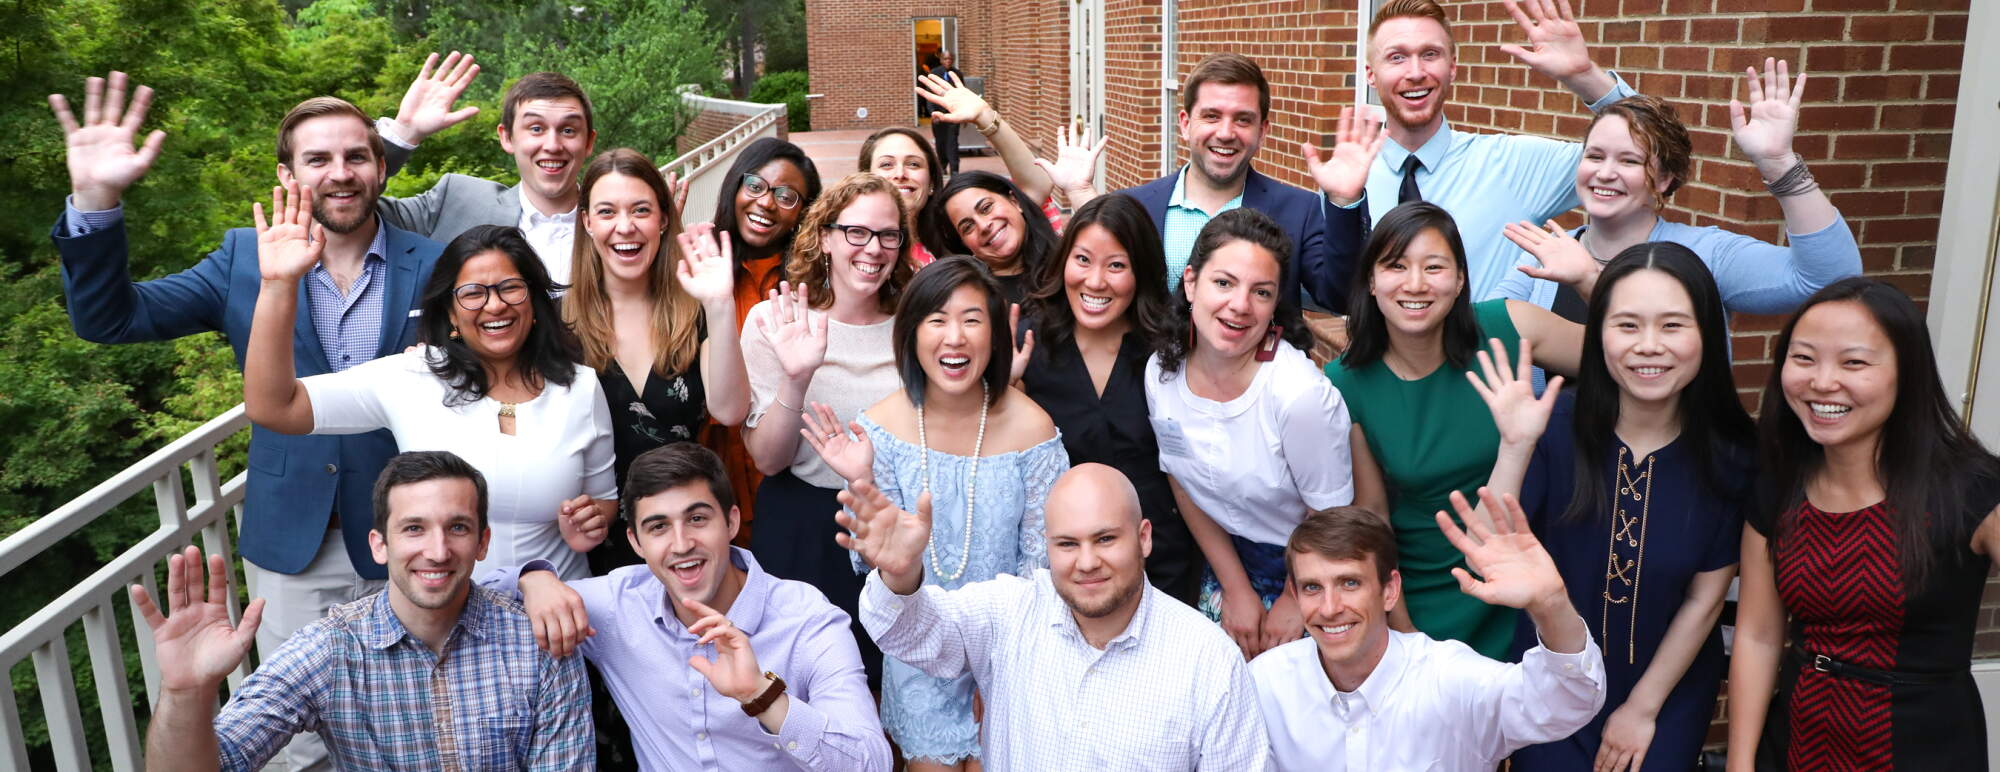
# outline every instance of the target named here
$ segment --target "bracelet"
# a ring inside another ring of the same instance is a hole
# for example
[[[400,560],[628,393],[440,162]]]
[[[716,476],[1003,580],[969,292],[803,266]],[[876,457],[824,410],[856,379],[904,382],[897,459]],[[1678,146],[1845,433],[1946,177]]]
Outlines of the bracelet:
[[[998,130],[1003,119],[996,114],[995,119],[989,124],[985,126],[980,126],[975,123],[974,128],[984,136],[990,137],[994,132]]]
[[[802,412],[802,408],[789,405],[783,401],[781,397],[774,393],[773,396],[773,401],[781,407],[794,412]]]
[[[1780,198],[1797,196],[1819,189],[1818,184],[1809,171],[1802,157],[1794,152],[1795,165],[1775,181],[1766,181],[1767,190],[1773,195]]]

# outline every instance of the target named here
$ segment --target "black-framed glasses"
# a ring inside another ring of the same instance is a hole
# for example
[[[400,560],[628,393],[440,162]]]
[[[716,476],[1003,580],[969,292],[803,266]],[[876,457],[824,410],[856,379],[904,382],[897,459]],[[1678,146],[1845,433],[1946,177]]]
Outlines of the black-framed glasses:
[[[789,210],[796,209],[802,204],[803,196],[799,191],[788,186],[773,186],[763,178],[753,173],[744,173],[742,180],[742,189],[754,200],[769,194],[774,196],[774,200],[779,208]]]
[[[849,244],[859,247],[867,245],[871,238],[878,240],[884,249],[898,249],[904,243],[905,233],[901,228],[874,230],[863,226],[833,223],[823,226],[841,231]]]
[[[465,310],[479,311],[487,305],[490,293],[497,293],[501,301],[507,305],[519,305],[528,299],[529,287],[525,280],[518,278],[510,278],[494,284],[467,283],[454,288],[453,295],[458,305]]]

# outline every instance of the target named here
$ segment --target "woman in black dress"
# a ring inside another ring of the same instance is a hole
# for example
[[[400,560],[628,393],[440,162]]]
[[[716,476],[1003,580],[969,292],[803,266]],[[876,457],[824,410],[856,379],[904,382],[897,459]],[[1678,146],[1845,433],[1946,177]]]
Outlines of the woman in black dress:
[[[1115,194],[1094,198],[1075,211],[1055,256],[1038,276],[1024,313],[1039,337],[1026,356],[1015,358],[1021,386],[1056,422],[1072,464],[1103,463],[1122,471],[1137,489],[1144,514],[1153,523],[1152,550],[1146,561],[1146,573],[1155,587],[1190,605],[1195,604],[1202,562],[1159,465],[1159,449],[1148,418],[1143,379],[1146,361],[1169,312],[1165,264],[1158,231],[1140,203],[1125,195]]]
[[[2000,542],[2000,462],[1966,431],[1941,383],[1923,315],[1904,293],[1875,279],[1856,277],[1833,283],[1809,298],[1773,341],[1778,361],[1765,388],[1760,417],[1762,490],[1743,536],[1739,612],[1729,679],[1729,769],[1860,769],[1985,770],[1985,718],[1969,666],[1986,574]]]

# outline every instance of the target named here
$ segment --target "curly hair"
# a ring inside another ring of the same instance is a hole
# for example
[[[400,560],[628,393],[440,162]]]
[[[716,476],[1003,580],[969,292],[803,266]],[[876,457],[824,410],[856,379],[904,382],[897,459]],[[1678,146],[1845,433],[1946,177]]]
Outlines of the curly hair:
[[[1271,255],[1277,264],[1280,287],[1294,282],[1291,240],[1270,217],[1254,209],[1239,208],[1224,212],[1208,222],[1198,234],[1187,265],[1187,277],[1199,276],[1214,252],[1229,244],[1240,241],[1255,245]],[[1154,343],[1163,374],[1177,372],[1193,350],[1194,335],[1191,278],[1183,281],[1165,330]],[[1304,321],[1298,301],[1281,292],[1270,323],[1282,328],[1280,338],[1303,351],[1312,347],[1312,336]]]
[[[1689,133],[1672,106],[1659,98],[1647,95],[1638,95],[1618,100],[1595,114],[1585,132],[1586,140],[1599,121],[1608,116],[1617,116],[1627,121],[1630,138],[1648,157],[1649,162],[1644,169],[1648,192],[1659,190],[1661,176],[1667,179],[1666,187],[1655,195],[1652,203],[1655,210],[1665,208],[1667,199],[1688,179],[1692,166],[1692,147]]]
[[[830,255],[826,248],[825,233],[843,211],[865,195],[886,195],[896,208],[899,228],[908,221],[901,196],[889,181],[870,172],[856,172],[845,177],[823,192],[799,220],[790,251],[783,266],[786,281],[806,287],[808,303],[812,308],[824,310],[832,305],[834,296],[831,280]],[[906,232],[889,273],[878,291],[878,308],[885,313],[894,313],[900,292],[909,282],[913,272],[910,266],[909,253],[912,241]]]

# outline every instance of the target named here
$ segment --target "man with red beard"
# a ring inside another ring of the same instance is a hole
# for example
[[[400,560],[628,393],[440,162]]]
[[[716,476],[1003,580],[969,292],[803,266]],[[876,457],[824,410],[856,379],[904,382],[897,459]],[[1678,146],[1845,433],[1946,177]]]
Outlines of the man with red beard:
[[[165,132],[155,131],[134,148],[153,91],[140,85],[126,106],[127,76],[114,71],[108,79],[88,78],[81,124],[62,95],[49,100],[67,137],[67,160],[73,192],[51,236],[63,259],[64,294],[73,327],[81,338],[102,343],[158,341],[205,332],[222,332],[242,363],[261,284],[256,230],[246,227],[227,231],[219,248],[188,270],[145,282],[131,281],[122,193],[147,172],[165,141]],[[280,122],[276,140],[277,179],[311,189],[314,218],[326,233],[323,257],[301,283],[305,309],[296,320],[294,366],[300,376],[336,372],[403,350],[414,342],[418,290],[427,282],[442,246],[381,221],[374,208],[384,180],[381,139],[358,107],[334,97],[315,97],[296,105]],[[290,634],[324,615],[329,607],[379,590],[387,572],[369,557],[372,485],[397,446],[388,430],[339,436],[286,436],[253,426],[240,546],[258,593],[272,608],[257,635],[260,652],[272,653]],[[325,758],[317,738],[304,735],[284,755],[291,769],[306,769]]]
[[[1455,45],[1444,10],[1436,0],[1387,0],[1371,21],[1365,55],[1368,84],[1377,90],[1385,110],[1388,139],[1368,175],[1365,206],[1374,221],[1403,201],[1421,199],[1441,206],[1451,214],[1464,238],[1472,302],[1490,299],[1501,279],[1512,270],[1521,251],[1501,235],[1505,224],[1523,221],[1539,224],[1579,205],[1573,177],[1583,144],[1533,136],[1455,132],[1444,117],[1444,105],[1456,74]],[[1620,78],[1593,63],[1567,0],[1502,0],[1527,37],[1530,46],[1504,45],[1500,48],[1544,76],[1560,82],[1593,111],[1636,93]]]
[[[1045,534],[1050,567],[1029,577],[1001,576],[952,590],[922,584],[931,525],[928,493],[919,499],[918,513],[900,511],[871,483],[857,482],[839,498],[854,514],[835,518],[852,531],[837,538],[874,567],[860,600],[863,624],[885,653],[941,679],[970,671],[986,699],[981,759],[990,772],[1018,770],[1166,771],[1177,770],[1263,770],[1268,760],[1264,730],[1240,652],[1220,628],[1197,611],[1154,589],[1144,578],[1144,560],[1151,547],[1151,523],[1143,519],[1136,491],[1121,472],[1099,463],[1069,469],[1054,485],[1047,496]]]

